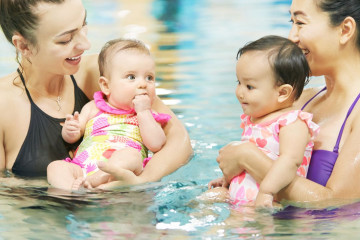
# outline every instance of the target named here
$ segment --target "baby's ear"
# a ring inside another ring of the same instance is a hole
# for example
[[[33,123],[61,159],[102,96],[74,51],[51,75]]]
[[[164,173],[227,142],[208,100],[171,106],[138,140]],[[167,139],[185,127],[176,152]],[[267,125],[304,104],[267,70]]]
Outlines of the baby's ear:
[[[291,85],[287,84],[284,84],[280,86],[278,90],[279,95],[278,96],[278,102],[281,103],[282,103],[289,99],[292,95],[293,91],[293,87]]]
[[[99,79],[99,85],[101,89],[101,90],[107,97],[110,94],[109,81],[106,77],[102,76]]]

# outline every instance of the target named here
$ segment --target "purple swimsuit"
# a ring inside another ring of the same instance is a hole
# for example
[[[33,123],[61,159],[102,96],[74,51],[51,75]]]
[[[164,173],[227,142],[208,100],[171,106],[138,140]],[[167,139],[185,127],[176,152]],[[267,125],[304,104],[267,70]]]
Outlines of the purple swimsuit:
[[[313,181],[324,186],[325,186],[331,174],[336,161],[338,157],[339,146],[344,128],[347,120],[353,109],[360,97],[360,93],[354,101],[350,107],[348,111],[345,119],[339,132],[339,134],[335,145],[333,151],[323,150],[315,150],[313,151],[311,159],[307,176],[308,179]],[[317,96],[327,88],[325,87],[315,95],[308,101],[304,105],[301,110],[302,110]]]

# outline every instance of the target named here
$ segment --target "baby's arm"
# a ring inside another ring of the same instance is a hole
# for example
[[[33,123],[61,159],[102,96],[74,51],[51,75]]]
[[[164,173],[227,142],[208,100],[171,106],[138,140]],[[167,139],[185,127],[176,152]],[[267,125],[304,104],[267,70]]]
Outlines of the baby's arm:
[[[83,136],[86,124],[88,120],[96,114],[96,107],[94,103],[94,101],[92,101],[88,103],[82,108],[81,113],[75,112],[74,115],[68,114],[65,121],[64,125],[62,129],[62,136],[64,140],[65,141],[69,143],[73,143],[77,141]]]
[[[166,136],[160,124],[156,122],[151,112],[151,103],[149,97],[146,95],[137,95],[133,101],[135,110],[137,114],[139,124],[140,132],[142,139],[145,145],[150,151],[155,152],[159,151],[166,142]]]
[[[258,195],[256,199],[256,206],[272,206],[273,195],[274,195],[289,184],[295,177],[298,168],[302,163],[306,146],[310,139],[310,134],[306,123],[298,119],[295,122],[281,128],[279,135],[279,143],[280,147],[279,158],[275,160],[272,166],[261,183]]]

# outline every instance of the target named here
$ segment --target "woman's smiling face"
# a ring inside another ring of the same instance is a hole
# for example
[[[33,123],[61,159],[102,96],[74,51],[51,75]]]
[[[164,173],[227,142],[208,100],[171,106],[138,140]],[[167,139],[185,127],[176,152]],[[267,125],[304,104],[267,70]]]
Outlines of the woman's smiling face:
[[[340,47],[339,42],[341,32],[339,27],[335,27],[331,26],[329,15],[321,10],[316,4],[316,1],[312,0],[293,0],[290,10],[291,16],[292,27],[289,35],[289,39],[296,43],[303,51],[309,63],[312,75],[316,76],[329,74],[333,68],[335,62],[338,57],[338,51]]]
[[[35,11],[39,18],[39,25],[35,32],[35,35],[37,39],[37,46],[32,47],[29,59],[35,65],[51,71],[57,74],[73,74],[77,72],[81,58],[84,51],[90,48],[90,44],[87,38],[86,12],[81,0],[67,0],[60,4],[46,3],[39,3]]]

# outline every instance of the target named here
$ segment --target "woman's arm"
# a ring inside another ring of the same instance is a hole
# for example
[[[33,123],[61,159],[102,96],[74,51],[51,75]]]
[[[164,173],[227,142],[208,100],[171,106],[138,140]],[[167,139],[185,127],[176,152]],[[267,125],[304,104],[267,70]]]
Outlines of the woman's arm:
[[[261,182],[273,164],[273,160],[266,156],[262,151],[257,148],[255,144],[248,142],[236,142],[236,141],[228,144],[220,149],[218,157],[216,159],[223,174],[227,182],[230,183],[233,178],[238,175],[245,170],[259,183]]]
[[[97,162],[100,169],[113,175],[118,179],[117,185],[137,184],[155,181],[159,180],[163,177],[171,173],[187,163],[192,154],[192,149],[189,136],[185,128],[181,122],[171,110],[157,97],[152,107],[156,112],[169,114],[172,117],[163,129],[166,135],[166,142],[162,149],[153,155],[152,159],[148,163],[141,174],[138,176],[134,175],[131,171],[115,168],[109,165],[109,162]]]
[[[360,114],[356,115],[351,123],[351,127],[349,135],[346,138],[340,150],[340,152],[331,175],[325,187],[305,179],[298,178],[283,192],[282,197],[289,199],[315,201],[313,200],[336,199],[352,199],[360,197],[360,188],[359,184],[360,178],[360,137],[359,139],[360,131]]]
[[[235,176],[245,170],[259,183],[261,183],[274,162],[273,160],[268,157],[252,143],[243,143],[241,144],[231,143],[220,150],[217,160],[222,171],[228,182]],[[320,185],[305,178],[296,176],[294,180],[286,187],[277,194],[277,200],[286,199],[296,201],[315,201],[330,198],[331,196],[331,190]]]
[[[353,122],[350,134],[349,134],[342,147],[338,158],[326,187],[301,177],[296,177],[289,185],[279,192],[278,199],[286,199],[296,201],[317,201],[337,198],[341,199],[360,198],[360,187],[358,183],[360,182],[360,137],[360,118],[358,115]],[[219,165],[227,179],[231,179],[245,169],[257,182],[261,183],[266,174],[271,168],[273,161],[264,154],[253,143],[245,143],[240,145],[230,144],[221,149],[218,159]]]

